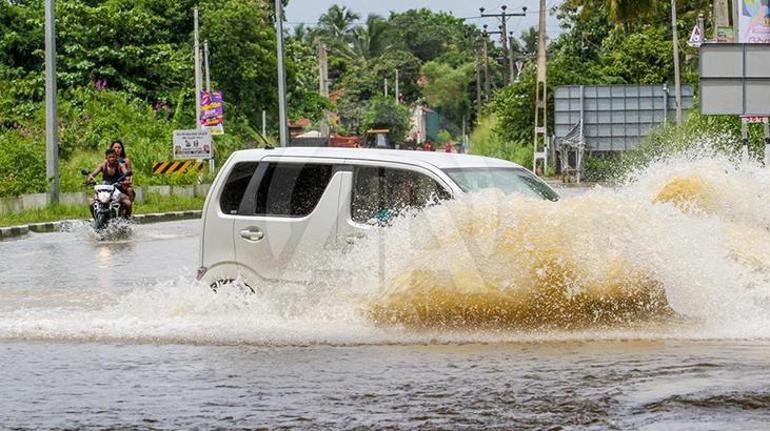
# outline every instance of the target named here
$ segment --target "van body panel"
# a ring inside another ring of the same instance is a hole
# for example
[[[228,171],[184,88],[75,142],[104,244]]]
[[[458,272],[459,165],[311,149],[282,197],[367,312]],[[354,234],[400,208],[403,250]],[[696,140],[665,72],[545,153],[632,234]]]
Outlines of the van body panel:
[[[316,205],[310,214],[300,217],[256,215],[238,215],[234,217],[232,236],[235,246],[235,260],[238,264],[242,276],[249,282],[257,286],[260,282],[277,280],[298,282],[309,281],[321,262],[324,250],[335,247],[337,235],[337,224],[338,202],[342,180],[342,172],[333,170],[329,181]],[[343,160],[311,158],[292,158],[267,156],[260,161],[264,164],[275,163],[289,165],[305,165],[309,164],[338,166],[344,164]],[[246,192],[253,193],[253,189]]]

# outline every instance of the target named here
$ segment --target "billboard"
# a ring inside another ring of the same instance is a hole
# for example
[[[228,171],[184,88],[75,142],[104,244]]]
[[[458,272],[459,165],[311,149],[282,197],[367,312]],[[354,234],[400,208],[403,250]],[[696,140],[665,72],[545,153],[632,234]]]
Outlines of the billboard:
[[[764,44],[770,43],[770,0],[739,0],[738,4],[739,20],[739,43]]]
[[[223,101],[222,91],[201,91],[200,123],[201,127],[205,129],[210,130],[212,135],[220,135],[224,134],[223,124],[224,120]]]
[[[173,134],[173,156],[175,160],[211,159],[213,151],[212,146],[212,139],[210,131],[206,130],[176,130]]]
[[[700,49],[700,94],[701,112],[705,114],[716,115],[770,116],[770,44],[703,44]]]
[[[573,85],[557,87],[555,91],[555,135],[558,142],[577,133],[581,135],[589,151],[623,151],[634,147],[643,141],[652,129],[675,117],[676,101],[673,85],[669,87],[662,85],[622,85],[588,86]],[[682,85],[682,101],[683,109],[689,109],[694,105],[693,86]]]

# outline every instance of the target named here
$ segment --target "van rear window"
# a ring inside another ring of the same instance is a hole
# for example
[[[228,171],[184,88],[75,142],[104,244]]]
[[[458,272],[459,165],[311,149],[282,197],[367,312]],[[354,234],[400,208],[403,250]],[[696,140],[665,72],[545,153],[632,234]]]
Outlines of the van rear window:
[[[255,215],[264,216],[303,217],[311,214],[319,202],[332,177],[333,165],[324,164],[270,163],[267,168],[257,190]]]
[[[258,162],[243,162],[235,165],[228,177],[223,189],[220,199],[220,207],[222,212],[226,214],[235,214],[238,210],[249,183],[255,172],[259,164]]]

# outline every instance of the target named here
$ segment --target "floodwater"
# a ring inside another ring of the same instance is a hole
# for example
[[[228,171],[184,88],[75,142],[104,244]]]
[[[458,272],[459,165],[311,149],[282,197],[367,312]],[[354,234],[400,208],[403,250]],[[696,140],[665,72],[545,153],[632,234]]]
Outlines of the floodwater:
[[[234,287],[215,294],[194,281],[198,249],[199,221],[136,226],[126,239],[97,242],[85,226],[0,243],[0,429],[173,429],[186,428],[415,429],[766,429],[770,424],[770,176],[758,166],[711,158],[674,160],[655,165],[618,190],[598,189],[556,203],[531,201],[490,192],[428,210],[413,218],[400,220],[383,235],[375,233],[346,252],[323,263],[340,270],[315,284],[258,286],[254,294]]]

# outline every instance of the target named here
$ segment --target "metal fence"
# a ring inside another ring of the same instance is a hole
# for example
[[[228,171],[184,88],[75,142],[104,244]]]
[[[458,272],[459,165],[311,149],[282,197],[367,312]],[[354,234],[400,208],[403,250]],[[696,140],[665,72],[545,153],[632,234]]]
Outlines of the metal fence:
[[[557,147],[560,140],[578,133],[584,141],[587,151],[602,151],[606,152],[625,151],[638,145],[654,128],[674,119],[676,102],[673,86],[657,85],[633,85],[587,86],[572,85],[557,87],[555,91],[555,133]],[[685,84],[682,88],[682,105],[685,110],[693,107],[693,87]]]

